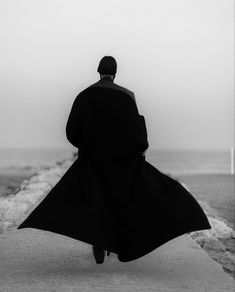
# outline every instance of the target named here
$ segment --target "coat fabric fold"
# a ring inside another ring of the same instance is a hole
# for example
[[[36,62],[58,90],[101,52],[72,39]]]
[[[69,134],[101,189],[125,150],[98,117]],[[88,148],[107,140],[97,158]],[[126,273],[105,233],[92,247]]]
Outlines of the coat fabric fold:
[[[192,194],[174,179],[161,172],[146,161],[143,153],[148,147],[147,132],[144,117],[139,114],[133,93],[124,88],[119,86],[108,80],[101,80],[80,93],[74,101],[66,127],[67,138],[78,150],[78,157],[60,180],[52,189],[45,198],[19,226],[18,229],[29,227],[55,232],[94,245],[98,246],[117,254],[119,260],[123,262],[134,260],[152,251],[168,241],[174,238],[189,232],[211,228],[206,215]]]

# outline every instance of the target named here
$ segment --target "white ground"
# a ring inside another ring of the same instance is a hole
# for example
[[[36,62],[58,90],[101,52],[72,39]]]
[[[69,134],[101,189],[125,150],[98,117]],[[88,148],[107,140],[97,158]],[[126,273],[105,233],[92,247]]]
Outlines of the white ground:
[[[108,292],[137,291],[143,292],[148,291],[169,292],[214,292],[233,291],[234,282],[231,277],[224,272],[219,264],[215,263],[200,247],[196,242],[186,235],[173,239],[151,253],[137,260],[127,263],[120,263],[114,254],[107,257],[104,264],[97,265],[94,261],[90,245],[81,242],[58,234],[34,229],[27,228],[20,230],[6,232],[0,236],[0,292],[21,292],[54,292],[79,291],[83,292],[92,291]]]

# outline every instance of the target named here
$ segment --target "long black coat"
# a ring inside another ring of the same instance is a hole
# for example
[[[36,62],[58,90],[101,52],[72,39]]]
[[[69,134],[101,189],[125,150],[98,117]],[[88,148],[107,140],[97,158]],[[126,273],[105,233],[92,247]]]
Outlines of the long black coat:
[[[124,262],[136,259],[150,252],[170,240],[188,232],[211,228],[207,218],[197,201],[181,184],[159,171],[146,161],[142,153],[148,148],[147,133],[143,116],[139,115],[133,93],[107,80],[102,80],[80,93],[75,100],[70,113],[66,128],[67,137],[70,142],[79,149],[78,158],[44,199],[18,228],[30,227],[59,233],[91,244],[100,246],[117,254],[120,261]]]

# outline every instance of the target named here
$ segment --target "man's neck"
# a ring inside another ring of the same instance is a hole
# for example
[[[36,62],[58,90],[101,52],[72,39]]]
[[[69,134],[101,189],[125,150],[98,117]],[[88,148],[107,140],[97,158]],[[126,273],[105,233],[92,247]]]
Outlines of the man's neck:
[[[101,75],[100,80],[103,81],[101,80],[106,81],[108,81],[113,82],[114,80],[113,76],[111,75]]]

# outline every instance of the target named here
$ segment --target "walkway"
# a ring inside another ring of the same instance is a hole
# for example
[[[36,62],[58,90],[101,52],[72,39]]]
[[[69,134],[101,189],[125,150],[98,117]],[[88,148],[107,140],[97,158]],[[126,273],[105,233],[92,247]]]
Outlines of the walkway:
[[[34,229],[21,229],[23,230],[9,231],[0,235],[0,292],[7,292],[72,292],[79,291],[83,292],[90,291],[110,292],[135,291],[143,292],[147,291],[168,292],[214,292],[233,291],[234,282],[231,277],[224,272],[220,265],[211,260],[198,244],[186,235],[177,238],[169,242],[142,258],[128,263],[119,263],[114,253],[108,257],[103,265],[95,264],[91,250],[91,246],[67,237],[52,233]]]

